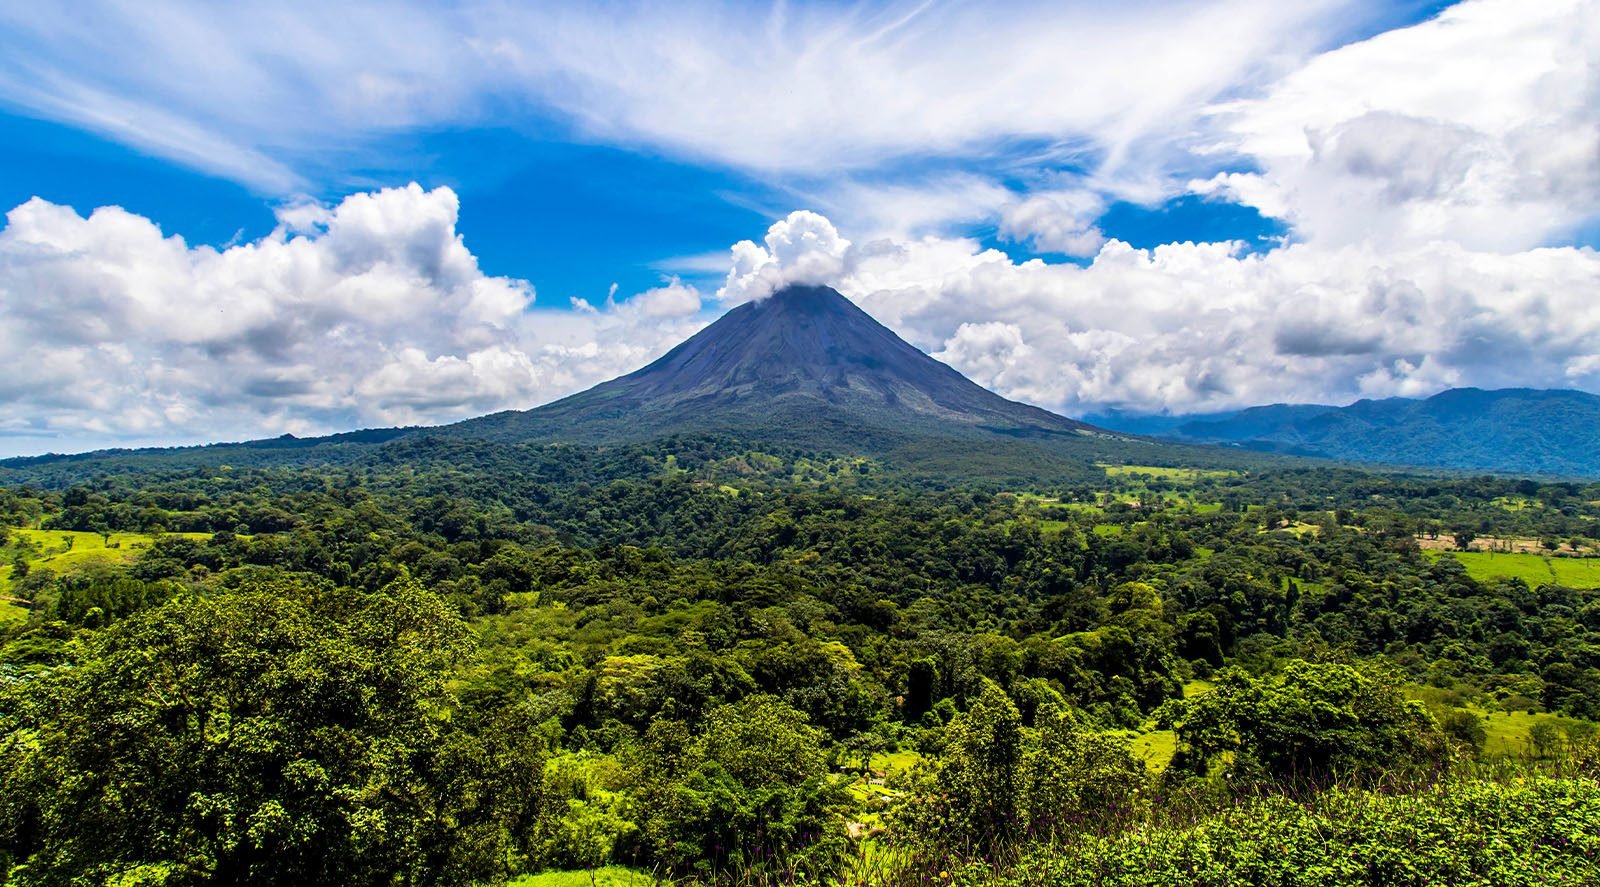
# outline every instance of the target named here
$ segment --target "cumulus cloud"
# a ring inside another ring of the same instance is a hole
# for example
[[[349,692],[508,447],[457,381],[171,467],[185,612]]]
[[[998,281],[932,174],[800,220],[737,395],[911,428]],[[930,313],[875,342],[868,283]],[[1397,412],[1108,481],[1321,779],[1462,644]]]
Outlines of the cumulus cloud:
[[[720,300],[729,305],[763,298],[789,284],[832,284],[843,275],[845,257],[850,245],[827,218],[811,211],[799,210],[773,224],[766,233],[763,247],[749,240],[737,242],[731,249],[732,266],[724,284],[717,294]]]
[[[0,378],[0,434],[11,452],[35,450],[57,438],[99,437],[103,442],[235,439],[278,433],[317,433],[363,426],[437,422],[504,408],[531,406],[640,365],[699,326],[700,294],[677,280],[587,315],[535,309],[533,288],[523,281],[485,275],[455,229],[459,205],[453,191],[412,186],[351,195],[335,206],[300,204],[280,211],[278,229],[260,240],[219,250],[164,235],[152,221],[112,206],[87,215],[35,198],[8,212],[0,238],[0,350],[10,367]]]
[[[1062,193],[1039,193],[1007,206],[1002,210],[999,230],[1002,236],[1016,242],[1028,242],[1037,251],[1079,257],[1093,256],[1107,240],[1094,222],[1106,208],[1103,199],[1089,191]]]
[[[1256,97],[1216,107],[1218,138],[1209,149],[1248,156],[1260,171],[1219,173],[1195,189],[1238,200],[1291,223],[1300,238],[1335,245],[1373,239],[1409,245],[1444,239],[1478,249],[1518,251],[1557,240],[1600,213],[1600,81],[1593,61],[1600,56],[1600,5],[1590,0],[1553,0],[1532,4],[1503,0],[1465,0],[1432,20],[1321,54]]]
[[[919,347],[1006,396],[1072,414],[1111,407],[1141,411],[1196,412],[1275,402],[1346,402],[1362,397],[1427,395],[1455,385],[1600,388],[1600,364],[1592,354],[1600,336],[1600,316],[1588,306],[1600,284],[1600,254],[1589,248],[1543,248],[1505,254],[1438,240],[1397,247],[1372,240],[1347,244],[1300,243],[1256,254],[1240,243],[1181,243],[1142,250],[1111,239],[1083,266],[1032,259],[1020,262],[968,239],[927,236],[848,242],[821,215],[800,211],[772,225],[763,247],[746,240],[732,249],[733,270],[720,297],[729,303],[760,297],[787,282],[828,282]]]
[[[1084,266],[1012,258],[963,238],[880,239],[831,249],[774,251],[742,243],[734,258],[758,250],[762,261],[729,281],[779,281],[822,256],[838,274],[830,282],[919,347],[1006,396],[1073,414],[1109,406],[1144,411],[1194,412],[1274,402],[1345,402],[1362,397],[1427,395],[1452,386],[1600,387],[1594,344],[1600,340],[1600,318],[1588,305],[1600,285],[1600,254],[1588,248],[1544,248],[1506,255],[1437,241],[1396,249],[1369,242],[1331,246],[1298,244],[1256,254],[1235,243],[1170,244],[1144,251],[1112,239]],[[776,239],[794,245],[792,217],[774,226]],[[806,214],[806,230],[831,230],[824,219]]]
[[[112,4],[72,17],[45,3],[1,9],[0,97],[32,113],[77,124],[276,195],[304,188],[306,167],[355,155],[387,134],[479,119],[492,108],[533,107],[563,115],[584,136],[744,170],[821,211],[789,213],[760,240],[734,244],[716,300],[721,307],[764,297],[786,283],[832,283],[916,344],[1006,395],[1070,413],[1101,406],[1174,411],[1432,392],[1456,384],[1600,387],[1600,316],[1589,305],[1600,281],[1594,249],[1557,247],[1600,215],[1600,0],[1464,0],[1432,20],[1329,50],[1386,5],[1355,0],[1223,0],[1165,6],[1052,3],[1000,18],[978,6],[772,8],[764,15],[723,3],[616,9],[585,7],[196,6]],[[0,436],[100,435],[102,440],[238,437],[444,419],[547,400],[640,365],[703,324],[702,294],[675,278],[634,297],[543,308],[526,282],[484,274],[456,231],[456,195],[413,186],[282,208],[271,236],[222,250],[192,246],[115,207],[88,215],[36,199],[12,210],[0,235],[0,349],[14,370],[0,377]],[[1243,203],[1288,224],[1291,243],[1261,254],[1232,243],[1175,243],[1143,251],[1106,236],[1098,220],[1112,200],[1154,204],[1185,191]],[[1091,262],[1017,261],[952,233],[990,224],[1000,239]],[[706,274],[707,256],[692,256],[667,269]],[[130,65],[128,57],[169,59],[171,65]]]

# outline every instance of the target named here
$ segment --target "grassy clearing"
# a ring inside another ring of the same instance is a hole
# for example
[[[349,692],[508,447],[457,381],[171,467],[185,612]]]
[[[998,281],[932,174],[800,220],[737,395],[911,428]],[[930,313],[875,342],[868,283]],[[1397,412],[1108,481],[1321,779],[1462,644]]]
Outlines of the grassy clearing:
[[[1523,711],[1483,713],[1486,736],[1484,751],[1488,756],[1519,756],[1532,754],[1532,729],[1535,724],[1547,723],[1556,727],[1564,733],[1581,732],[1593,729],[1592,725],[1587,725],[1583,722],[1546,713],[1535,713]]]
[[[1459,552],[1429,551],[1424,553],[1433,558],[1452,556],[1462,563],[1470,577],[1479,581],[1487,581],[1499,578],[1519,578],[1534,587],[1554,583],[1577,588],[1600,588],[1600,558],[1555,558],[1529,553]]]
[[[9,600],[0,600],[0,626],[25,620],[28,614],[28,610]],[[10,598],[10,574],[13,568],[9,565],[0,566],[0,598]]]
[[[1328,589],[1327,585],[1323,583],[1306,580],[1294,580],[1302,595],[1311,596],[1320,596],[1326,593]]]
[[[1183,698],[1191,698],[1209,693],[1215,687],[1215,683],[1211,681],[1197,678],[1186,682],[1183,686]]]
[[[1177,739],[1174,731],[1164,730],[1157,730],[1141,734],[1133,738],[1130,744],[1132,752],[1144,761],[1151,772],[1159,773],[1168,767],[1177,751]]]
[[[1535,509],[1541,507],[1540,503],[1524,497],[1509,497],[1503,496],[1492,499],[1492,504],[1507,511],[1518,512],[1529,509]]]
[[[886,777],[894,774],[903,773],[911,769],[923,760],[923,756],[916,751],[902,750],[890,753],[874,755],[871,759],[870,766],[873,770],[883,773]]]
[[[1174,731],[1153,729],[1154,719],[1146,723],[1144,732],[1130,735],[1130,749],[1137,757],[1141,758],[1152,773],[1162,772],[1169,766],[1177,751],[1178,741]],[[1192,698],[1209,692],[1216,686],[1213,682],[1202,679],[1193,679],[1183,684],[1183,698]]]
[[[646,887],[664,882],[650,874],[618,866],[608,866],[590,870],[550,871],[532,875],[526,875],[509,882],[508,887]]]
[[[117,532],[106,536],[89,532],[12,528],[7,531],[14,541],[9,549],[21,548],[32,553],[26,558],[31,569],[43,568],[59,574],[70,573],[101,565],[111,566],[130,563],[156,538],[149,534]],[[27,610],[9,601],[0,601],[0,623],[25,618]],[[7,562],[0,566],[0,598],[10,597],[13,565]],[[178,535],[201,540],[210,539],[210,533],[183,533]]]
[[[1104,509],[1098,504],[1078,502],[1073,502],[1063,503],[1057,502],[1041,507],[1041,513],[1047,513],[1052,510],[1062,510],[1078,512],[1103,512]]]
[[[42,566],[59,572],[97,559],[120,563],[131,561],[144,549],[148,547],[155,537],[151,534],[116,532],[105,536],[91,532],[27,529],[12,529],[11,534],[32,544],[41,553],[30,561],[33,566]],[[212,537],[210,533],[179,533],[170,534],[198,540],[206,540]]]
[[[1134,475],[1144,475],[1152,478],[1181,483],[1195,483],[1202,479],[1240,476],[1240,472],[1229,470],[1163,467],[1155,466],[1127,465],[1115,465],[1099,464],[1110,478],[1126,477]]]

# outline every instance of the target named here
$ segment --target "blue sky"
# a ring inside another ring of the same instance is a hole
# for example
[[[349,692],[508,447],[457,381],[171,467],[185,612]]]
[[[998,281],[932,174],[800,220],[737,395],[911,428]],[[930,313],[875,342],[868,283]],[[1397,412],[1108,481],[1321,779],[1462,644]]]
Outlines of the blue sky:
[[[1194,412],[1272,401],[1425,394],[1453,384],[1595,386],[1579,330],[1498,325],[1469,311],[1457,329],[1386,333],[1426,305],[1509,305],[1499,274],[1519,280],[1518,305],[1559,311],[1562,287],[1589,282],[1596,234],[1594,89],[1578,63],[1594,55],[1593,2],[1558,0],[1522,16],[1513,2],[1199,1],[1095,4],[908,4],[283,5],[268,11],[185,3],[101,3],[71,15],[44,7],[0,11],[0,205],[14,210],[0,238],[0,297],[21,321],[0,345],[28,366],[0,416],[0,454],[126,443],[167,443],[457,418],[494,408],[531,406],[639,365],[733,304],[789,279],[826,279],[920,346],[1002,393],[1062,411]],[[1488,335],[1497,364],[1472,363],[1472,342]],[[79,378],[114,379],[95,394],[65,394]],[[1474,267],[1477,279],[1447,279],[1449,267]]]
[[[266,235],[276,223],[271,209],[289,197],[306,196],[333,202],[351,191],[408,184],[452,187],[464,206],[459,228],[489,273],[520,277],[557,295],[603,296],[613,281],[625,292],[646,289],[660,277],[659,262],[720,249],[760,231],[793,206],[781,186],[728,166],[642,144],[608,144],[585,136],[542,108],[503,111],[469,124],[363,137],[359,149],[330,152],[293,164],[304,180],[292,193],[229,180],[78,123],[58,121],[14,103],[0,119],[1,202],[10,208],[34,196],[86,210],[112,204],[139,213],[192,242],[219,245]],[[1246,207],[1184,195],[1150,205],[1118,201],[1099,222],[1106,234],[1142,247],[1183,240],[1250,239],[1284,232]],[[1039,146],[1018,144],[988,156],[891,158],[879,171],[903,179],[934,168],[942,171],[1005,172]],[[1426,19],[1449,3],[1410,2],[1373,6],[1322,38],[1335,44]],[[1022,258],[1033,253],[1024,245],[999,243],[993,223],[955,226]]]

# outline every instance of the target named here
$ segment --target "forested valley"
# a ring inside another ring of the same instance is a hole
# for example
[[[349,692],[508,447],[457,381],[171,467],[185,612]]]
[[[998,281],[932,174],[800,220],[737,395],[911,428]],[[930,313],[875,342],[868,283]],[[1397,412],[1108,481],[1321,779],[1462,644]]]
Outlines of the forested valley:
[[[498,446],[425,439],[354,464],[16,471],[0,491],[0,861],[11,884],[585,884],[600,883],[967,884],[1576,884],[1600,881],[1600,558],[1600,484],[1374,473],[1282,463],[1240,469],[1107,465],[1037,488],[908,480],[869,460],[758,450],[728,439],[680,439],[632,447]]]

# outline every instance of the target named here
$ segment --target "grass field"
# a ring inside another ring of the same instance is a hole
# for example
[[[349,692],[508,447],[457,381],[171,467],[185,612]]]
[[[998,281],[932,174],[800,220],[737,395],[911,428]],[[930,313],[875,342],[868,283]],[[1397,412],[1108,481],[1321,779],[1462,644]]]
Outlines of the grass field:
[[[1508,511],[1517,512],[1533,508],[1541,507],[1539,502],[1523,497],[1515,497],[1503,496],[1493,499],[1494,505]]]
[[[1133,738],[1130,744],[1134,754],[1143,760],[1152,772],[1162,772],[1170,764],[1177,750],[1177,738],[1173,731],[1157,730],[1141,734]]]
[[[148,534],[116,532],[107,537],[89,532],[13,528],[8,531],[13,539],[27,543],[35,553],[28,560],[30,568],[44,568],[56,573],[68,573],[101,564],[112,565],[128,563],[137,557],[155,537]],[[25,610],[8,601],[0,601],[0,622],[25,617]],[[12,565],[7,563],[0,567],[0,597],[10,597]],[[178,535],[201,540],[211,538],[208,533],[183,533]]]
[[[1109,478],[1125,477],[1138,474],[1178,483],[1193,483],[1206,478],[1224,478],[1240,475],[1237,471],[1226,470],[1164,467],[1132,465],[1114,465],[1100,464]]]
[[[871,760],[871,768],[882,772],[887,776],[898,773],[903,773],[909,770],[922,760],[922,755],[914,751],[904,750],[885,754],[874,755]]]
[[[591,870],[549,871],[533,875],[526,875],[508,882],[508,887],[648,887],[662,882],[649,874],[618,866],[608,866]]]
[[[1435,558],[1451,555],[1463,564],[1469,576],[1480,581],[1502,578],[1520,578],[1533,587],[1554,583],[1577,588],[1600,588],[1600,558],[1556,558],[1527,553],[1460,552],[1428,551],[1426,555]]]
[[[1483,716],[1486,730],[1485,753],[1491,756],[1529,754],[1531,750],[1531,728],[1537,723],[1548,722],[1565,731],[1572,728],[1583,728],[1580,722],[1550,714],[1517,711],[1513,712],[1490,712]]]

